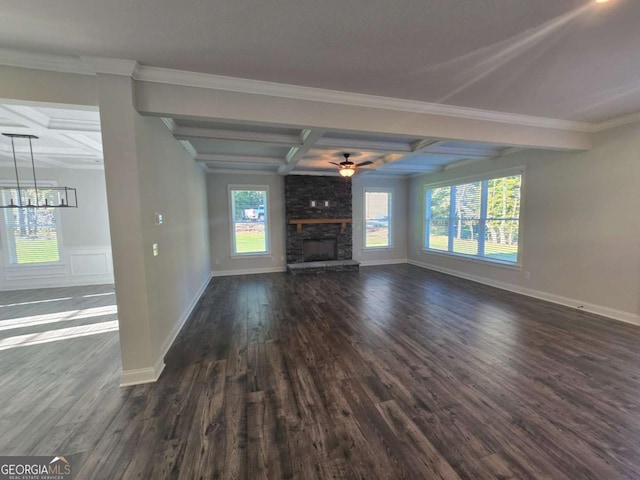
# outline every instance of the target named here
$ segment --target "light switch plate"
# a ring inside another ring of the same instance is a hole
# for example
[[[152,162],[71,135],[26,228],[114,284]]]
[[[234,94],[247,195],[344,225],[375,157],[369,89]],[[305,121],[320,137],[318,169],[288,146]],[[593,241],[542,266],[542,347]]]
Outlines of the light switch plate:
[[[163,222],[163,215],[160,213],[156,213],[154,214],[155,220],[155,224],[157,225],[161,225]]]

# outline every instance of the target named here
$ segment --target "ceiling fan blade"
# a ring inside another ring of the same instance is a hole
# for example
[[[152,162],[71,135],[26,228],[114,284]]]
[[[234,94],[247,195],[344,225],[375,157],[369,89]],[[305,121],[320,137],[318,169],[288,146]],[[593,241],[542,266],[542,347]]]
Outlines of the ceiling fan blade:
[[[365,166],[368,165],[373,164],[373,161],[366,161],[356,164],[357,167]]]
[[[327,162],[329,163],[337,166],[342,166],[338,163],[332,162]]]

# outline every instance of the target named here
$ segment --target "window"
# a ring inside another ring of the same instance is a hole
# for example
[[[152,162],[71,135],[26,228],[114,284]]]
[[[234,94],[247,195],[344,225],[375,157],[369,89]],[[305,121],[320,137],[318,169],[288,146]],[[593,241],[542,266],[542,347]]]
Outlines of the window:
[[[232,235],[232,252],[234,256],[243,255],[256,255],[268,253],[268,224],[267,220],[268,204],[268,190],[266,186],[252,188],[230,187]]]
[[[388,248],[392,246],[391,227],[392,197],[392,192],[387,190],[369,190],[365,189],[365,248]]]
[[[430,189],[426,191],[426,214],[425,249],[514,264],[518,263],[519,219],[521,200],[521,174]]]
[[[18,265],[60,262],[60,252],[58,226],[55,208],[6,208],[4,212],[5,227],[7,243],[8,259],[10,264]],[[6,198],[2,199],[4,204],[8,204],[10,197],[16,198],[18,190],[4,190],[3,194]],[[20,190],[31,196],[36,194],[24,188]]]

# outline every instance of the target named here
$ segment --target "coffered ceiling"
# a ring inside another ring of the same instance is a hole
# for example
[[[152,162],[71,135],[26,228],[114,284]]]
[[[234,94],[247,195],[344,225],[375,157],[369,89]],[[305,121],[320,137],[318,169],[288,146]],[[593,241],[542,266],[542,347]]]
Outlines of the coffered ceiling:
[[[234,124],[215,121],[172,119],[164,118],[164,122],[173,134],[193,156],[196,161],[202,163],[210,171],[246,170],[287,174],[337,174],[338,168],[330,162],[338,163],[342,161],[344,153],[350,153],[350,159],[356,163],[371,161],[371,165],[358,168],[358,174],[406,175],[439,171],[458,162],[480,160],[495,157],[511,150],[505,146],[410,136],[377,135],[372,133],[268,126],[256,124]]]
[[[39,139],[33,140],[34,159],[38,167],[78,168],[99,169],[103,168],[103,159],[99,115],[98,110],[53,108],[31,105],[0,104],[0,133],[10,133],[36,135]],[[5,136],[0,136],[0,166],[13,166],[13,159],[11,139]],[[28,140],[16,139],[14,145],[19,166],[30,166],[30,154]]]

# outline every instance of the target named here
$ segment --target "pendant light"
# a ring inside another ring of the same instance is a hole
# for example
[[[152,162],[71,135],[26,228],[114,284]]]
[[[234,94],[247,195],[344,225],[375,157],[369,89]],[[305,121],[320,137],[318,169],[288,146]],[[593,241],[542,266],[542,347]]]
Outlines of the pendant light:
[[[0,187],[0,191],[2,195],[0,199],[1,204],[0,208],[67,208],[72,207],[77,208],[77,195],[76,188],[66,187],[58,187],[38,185],[37,181],[35,165],[33,153],[32,140],[39,138],[34,135],[3,133],[4,136],[11,138],[11,142],[16,183],[15,186],[4,186]],[[33,177],[33,183],[25,184],[20,184],[15,146],[15,139],[28,139]]]

